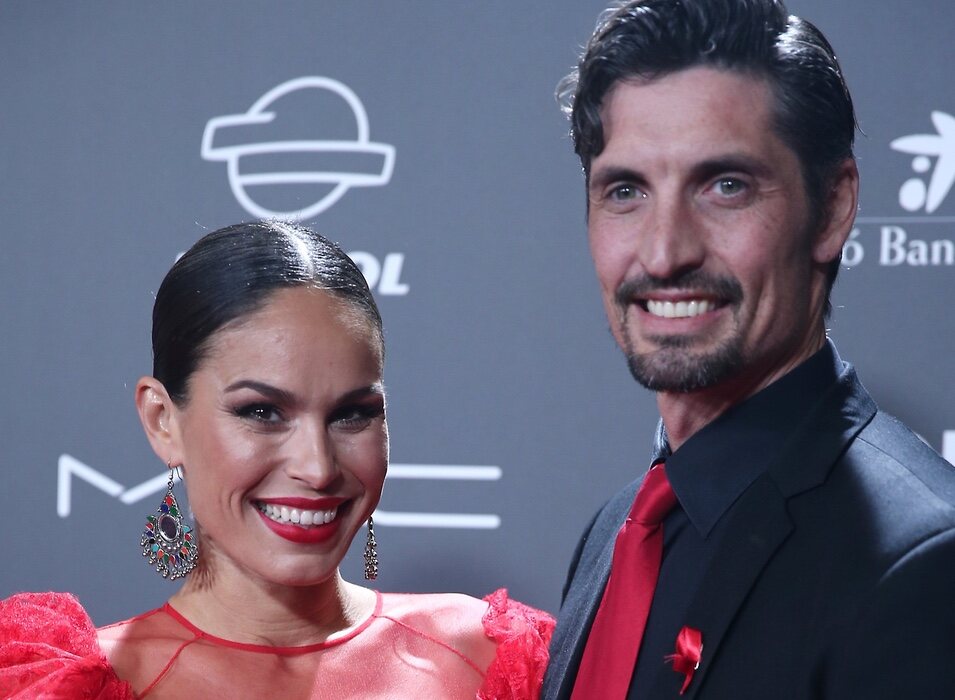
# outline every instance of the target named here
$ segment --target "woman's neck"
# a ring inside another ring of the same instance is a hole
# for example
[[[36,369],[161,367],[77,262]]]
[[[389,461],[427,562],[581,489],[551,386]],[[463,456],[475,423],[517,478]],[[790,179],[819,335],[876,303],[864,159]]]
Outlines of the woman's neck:
[[[212,635],[235,642],[283,647],[303,646],[326,641],[331,635],[358,624],[373,611],[376,599],[374,591],[344,582],[337,570],[329,579],[310,586],[283,585],[251,576],[248,572],[233,570],[228,565],[216,567],[215,573],[207,569],[193,571],[182,589],[170,598],[169,603],[195,626]]]

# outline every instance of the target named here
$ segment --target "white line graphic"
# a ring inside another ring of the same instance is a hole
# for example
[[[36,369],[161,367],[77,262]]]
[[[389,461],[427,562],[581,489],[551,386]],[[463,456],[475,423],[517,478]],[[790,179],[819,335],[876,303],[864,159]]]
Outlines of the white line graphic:
[[[124,489],[122,485],[69,455],[63,454],[58,459],[57,513],[62,518],[68,517],[71,511],[71,479],[74,475],[113,497],[119,496]]]
[[[462,466],[407,464],[391,464],[388,471],[388,478],[401,479],[446,480],[468,480],[495,481],[500,479],[502,475],[501,467],[494,466]]]
[[[882,224],[909,223],[922,224],[955,223],[955,216],[870,216],[868,217],[856,217],[855,223]]]
[[[113,479],[66,453],[58,458],[57,514],[62,518],[68,518],[71,512],[72,477],[80,479],[127,505],[131,505],[163,491],[168,484],[168,471],[164,472],[128,489]],[[394,527],[438,528],[457,529],[498,529],[502,523],[499,515],[488,513],[444,513],[388,511],[378,509],[374,514],[377,524]],[[388,473],[388,479],[403,479],[445,481],[449,480],[466,482],[483,481],[499,481],[502,476],[502,470],[499,466],[465,465],[391,464]]]

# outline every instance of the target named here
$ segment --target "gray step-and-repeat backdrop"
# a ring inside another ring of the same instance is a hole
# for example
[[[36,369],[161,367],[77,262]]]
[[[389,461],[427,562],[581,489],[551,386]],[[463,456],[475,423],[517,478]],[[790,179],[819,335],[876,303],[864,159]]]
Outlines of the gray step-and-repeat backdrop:
[[[354,3],[350,2],[88,3],[6,0],[0,4],[0,208],[2,214],[0,338],[0,597],[22,589],[76,591],[100,624],[158,605],[175,588],[144,565],[138,545],[143,517],[157,505],[166,472],[147,446],[133,408],[132,386],[150,368],[149,322],[153,293],[175,257],[207,230],[258,217],[297,217],[344,244],[374,286],[385,319],[393,464],[378,515],[382,587],[388,591],[454,590],[480,595],[502,585],[527,602],[555,611],[565,569],[580,530],[605,497],[644,469],[656,413],[653,397],[632,382],[606,327],[586,246],[582,178],[552,92],[589,34],[602,3],[594,0]],[[894,3],[865,0],[792,0],[790,10],[818,22],[838,49],[860,114],[861,209],[835,293],[831,334],[884,408],[902,417],[950,460],[955,459],[951,306],[955,265],[955,123],[953,8],[949,0]],[[344,565],[346,577],[360,579],[360,551],[357,545]],[[346,142],[344,150],[322,151],[325,141]]]

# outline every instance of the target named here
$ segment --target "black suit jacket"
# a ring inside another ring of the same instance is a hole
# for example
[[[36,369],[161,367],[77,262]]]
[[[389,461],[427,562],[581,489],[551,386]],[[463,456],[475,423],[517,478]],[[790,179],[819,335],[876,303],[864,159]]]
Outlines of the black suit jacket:
[[[727,528],[685,618],[685,624],[703,632],[702,660],[684,697],[734,700],[800,698],[878,699],[955,698],[955,469],[902,424],[878,410],[848,365],[833,386],[794,432],[777,461],[743,493],[727,514]],[[608,576],[615,537],[631,505],[638,482],[618,493],[597,515],[578,545],[569,573],[542,695],[546,699],[570,698],[583,648]],[[663,664],[649,690],[652,698],[678,698],[682,677]]]

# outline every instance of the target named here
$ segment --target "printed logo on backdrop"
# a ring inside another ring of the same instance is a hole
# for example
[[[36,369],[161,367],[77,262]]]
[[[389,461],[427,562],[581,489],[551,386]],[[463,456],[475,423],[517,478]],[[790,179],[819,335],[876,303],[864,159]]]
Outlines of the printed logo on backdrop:
[[[387,186],[393,173],[396,152],[394,145],[371,141],[368,113],[357,94],[342,82],[323,76],[306,76],[290,80],[268,90],[244,112],[212,117],[205,125],[201,143],[201,157],[207,161],[224,162],[231,192],[241,207],[255,218],[301,221],[311,219],[328,210],[353,188]],[[361,269],[372,289],[383,295],[406,295],[409,287],[399,279],[405,256],[401,253],[388,253],[382,258],[363,251],[348,253]]]
[[[857,217],[856,223],[844,248],[843,263],[850,268],[870,259],[885,267],[932,267],[955,266],[955,217],[938,212],[947,201],[955,198],[952,192],[955,181],[955,116],[942,111],[932,111],[930,121],[935,133],[914,133],[897,137],[889,143],[890,150],[912,157],[899,185],[897,204],[902,211],[897,214]]]
[[[57,496],[57,513],[61,519],[69,517],[72,510],[74,480],[85,482],[96,490],[126,505],[131,505],[165,491],[168,483],[168,471],[131,487],[126,487],[105,474],[67,454],[62,454],[58,461]],[[374,513],[375,525],[400,527],[492,530],[501,527],[501,517],[492,513],[387,511],[378,508]],[[387,479],[415,480],[419,482],[448,481],[456,482],[455,495],[463,495],[468,484],[501,480],[502,470],[497,466],[455,465],[390,464]]]
[[[395,157],[395,146],[371,141],[368,115],[358,96],[345,84],[327,77],[309,76],[290,80],[271,89],[255,101],[245,113],[214,117],[207,122],[202,138],[201,155],[205,160],[226,162],[230,187],[239,204],[254,217],[300,221],[314,217],[330,208],[352,188],[386,185],[391,179]]]

